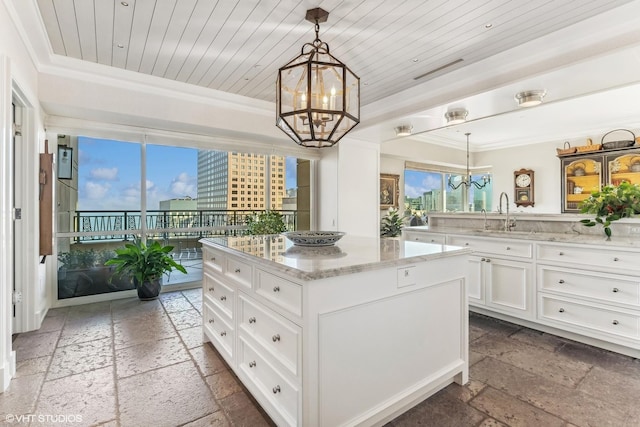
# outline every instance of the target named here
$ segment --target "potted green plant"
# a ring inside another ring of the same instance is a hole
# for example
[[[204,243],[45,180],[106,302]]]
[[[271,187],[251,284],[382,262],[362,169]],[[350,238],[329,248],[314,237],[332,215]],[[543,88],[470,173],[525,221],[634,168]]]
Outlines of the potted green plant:
[[[381,220],[380,233],[380,237],[396,237],[400,235],[402,231],[403,224],[403,219],[400,215],[398,210],[390,207],[387,213]]]
[[[579,221],[584,225],[590,227],[598,224],[602,225],[608,240],[611,238],[611,223],[622,218],[627,218],[640,213],[640,185],[623,182],[617,186],[608,185],[603,187],[600,191],[593,191],[590,196],[580,204],[580,212],[583,213],[595,214],[595,219],[583,219]]]
[[[266,211],[247,218],[247,233],[251,235],[274,234],[278,234],[286,231],[286,227],[283,216],[279,213],[274,211]]]
[[[148,300],[157,298],[160,292],[162,275],[166,272],[172,272],[174,269],[186,274],[186,269],[175,261],[169,254],[175,247],[168,245],[162,245],[157,241],[146,244],[139,239],[135,239],[134,243],[127,243],[124,248],[114,250],[116,255],[104,264],[115,266],[115,275],[128,275],[132,278],[138,293],[138,297],[142,300]]]

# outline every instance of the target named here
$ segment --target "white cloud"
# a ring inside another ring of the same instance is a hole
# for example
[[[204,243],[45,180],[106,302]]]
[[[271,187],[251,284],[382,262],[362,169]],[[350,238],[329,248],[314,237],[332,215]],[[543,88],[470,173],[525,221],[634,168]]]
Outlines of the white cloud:
[[[91,178],[100,180],[113,181],[118,180],[118,167],[112,168],[96,168],[91,170],[90,173]]]
[[[196,177],[191,177],[185,172],[184,172],[175,177],[170,186],[170,191],[173,196],[177,197],[181,197],[190,196],[194,198],[197,196],[196,191]]]
[[[110,184],[102,184],[91,181],[87,181],[85,185],[85,190],[87,199],[96,200],[100,200],[105,198],[109,192],[110,188],[111,188]]]

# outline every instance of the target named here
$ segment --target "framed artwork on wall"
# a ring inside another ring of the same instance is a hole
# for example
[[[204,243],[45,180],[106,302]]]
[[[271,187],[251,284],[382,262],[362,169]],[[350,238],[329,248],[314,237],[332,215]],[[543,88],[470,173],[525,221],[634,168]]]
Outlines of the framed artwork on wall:
[[[399,175],[389,174],[380,174],[380,210],[391,208],[392,207],[398,209],[399,185]]]

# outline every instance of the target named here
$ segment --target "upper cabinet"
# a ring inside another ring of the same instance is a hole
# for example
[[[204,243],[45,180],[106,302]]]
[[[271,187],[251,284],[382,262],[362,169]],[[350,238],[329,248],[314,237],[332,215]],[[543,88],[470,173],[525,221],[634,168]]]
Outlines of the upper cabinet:
[[[589,153],[561,156],[562,196],[562,212],[579,212],[579,203],[589,197],[592,191],[596,191],[605,185],[618,185],[623,182],[628,182],[640,185],[640,148],[636,146],[617,150],[608,150]]]

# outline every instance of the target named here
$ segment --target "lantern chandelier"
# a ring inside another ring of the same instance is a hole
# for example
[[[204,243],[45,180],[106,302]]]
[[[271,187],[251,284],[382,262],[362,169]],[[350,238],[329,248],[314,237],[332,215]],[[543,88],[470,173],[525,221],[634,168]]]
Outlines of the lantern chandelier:
[[[305,43],[302,47],[300,55],[279,69],[277,80],[277,116],[276,125],[298,144],[305,147],[321,148],[333,146],[347,133],[360,122],[360,80],[347,66],[330,54],[329,46],[319,39],[319,24],[327,21],[329,13],[321,8],[307,10],[306,20],[315,23],[315,40],[311,43]]]
[[[448,185],[451,189],[455,190],[464,184],[467,189],[473,185],[478,189],[482,189],[491,181],[489,175],[482,176],[482,182],[472,180],[472,177],[469,166],[469,139],[470,133],[465,133],[466,137],[466,174],[459,183],[455,184],[449,174]]]

